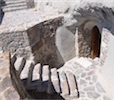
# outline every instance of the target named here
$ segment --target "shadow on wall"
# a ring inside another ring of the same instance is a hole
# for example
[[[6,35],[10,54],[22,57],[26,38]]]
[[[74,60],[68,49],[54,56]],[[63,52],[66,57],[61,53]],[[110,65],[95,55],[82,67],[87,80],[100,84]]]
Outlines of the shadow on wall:
[[[53,87],[53,83],[51,81],[51,75],[49,72],[49,79],[44,81],[43,78],[42,73],[43,73],[41,68],[41,72],[39,80],[36,80],[32,81],[33,73],[28,73],[31,74],[31,78],[29,75],[29,78],[28,78],[21,80],[27,91],[27,92],[32,99],[57,99],[64,100],[64,99],[60,94],[60,93],[57,93],[54,86]],[[29,83],[28,85],[28,81],[29,79]],[[56,87],[58,87],[57,85]],[[59,91],[61,92],[61,90]]]
[[[54,67],[59,68],[65,64],[63,63],[65,63],[63,58],[62,58],[61,54],[56,45],[55,40],[55,34],[58,27],[62,25],[62,19],[64,18],[60,17],[58,18],[57,18],[45,21],[39,24],[38,24],[27,30],[29,41],[32,51],[33,55],[34,55],[34,59],[36,63],[40,62],[43,65],[49,65],[50,67]]]
[[[32,99],[57,99],[64,100],[64,98],[59,94],[61,93],[57,93],[51,81],[48,80],[46,81],[37,80],[33,81],[31,79],[31,85],[32,83],[31,88],[32,89],[27,89],[27,92]],[[26,85],[28,84],[26,84],[28,79],[29,78],[21,80],[24,86],[27,88]],[[50,87],[48,86],[50,83]],[[51,93],[48,93],[49,92]]]
[[[38,62],[39,62],[44,65],[50,65],[48,66],[59,68],[63,66],[65,62],[66,62],[71,59],[75,57],[75,35],[71,32],[64,26],[63,27],[61,18],[54,18],[56,19],[49,20],[41,23],[29,29],[28,29],[27,33],[28,33],[29,40],[32,50],[33,53],[35,57],[35,61]]]

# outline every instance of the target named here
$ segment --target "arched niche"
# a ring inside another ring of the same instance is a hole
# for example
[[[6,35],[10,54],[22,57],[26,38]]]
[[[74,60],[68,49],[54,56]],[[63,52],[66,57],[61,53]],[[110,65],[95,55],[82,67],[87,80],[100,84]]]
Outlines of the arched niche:
[[[97,57],[100,57],[101,43],[101,33],[99,31],[98,27],[96,26],[95,25],[91,31],[92,36],[91,47],[91,58],[93,59]]]
[[[100,34],[101,30],[99,27],[101,26],[97,25],[97,23],[92,22],[88,22],[84,24],[83,24],[78,27],[78,43],[79,53],[79,57],[88,57],[94,59],[96,57],[100,57],[100,53],[101,39],[101,32]]]

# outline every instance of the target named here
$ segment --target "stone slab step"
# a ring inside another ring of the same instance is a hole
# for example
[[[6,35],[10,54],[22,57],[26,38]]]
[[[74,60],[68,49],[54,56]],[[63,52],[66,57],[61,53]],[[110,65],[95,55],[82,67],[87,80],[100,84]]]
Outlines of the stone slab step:
[[[31,71],[29,70],[29,73],[31,73],[32,76],[32,80],[31,80],[31,77],[29,81],[30,83],[28,83],[28,87],[27,88],[28,90],[34,90],[34,89],[37,89],[38,86],[38,82],[41,81],[41,77],[40,76],[41,75],[41,64],[39,63],[37,65],[35,65],[33,69],[31,69]],[[31,72],[32,71],[32,73]],[[30,74],[29,75],[30,75]]]
[[[32,81],[39,80],[40,79],[41,69],[41,64],[39,62],[38,64],[34,66],[33,72]]]
[[[31,62],[31,66],[30,64],[28,75],[27,82],[26,86],[28,90],[31,86],[32,84],[32,80],[33,74],[34,66]]]
[[[27,2],[24,0],[20,0],[18,1],[10,1],[2,2],[1,5],[2,6],[12,5],[25,3]]]
[[[49,80],[49,65],[44,65],[42,69],[42,81],[46,81]]]
[[[78,97],[77,85],[76,82],[75,77],[71,72],[67,71],[66,70],[66,74],[69,86],[70,90],[70,96],[73,96]]]
[[[52,68],[51,70],[51,74],[49,75],[51,75],[49,79],[48,86],[48,88],[47,93],[49,94],[60,93],[60,86],[58,76],[57,69],[56,68]]]
[[[14,65],[14,66],[19,75],[20,75],[20,74],[23,69],[25,65],[26,61],[23,57],[20,57],[19,59],[18,57]]]
[[[39,92],[46,92],[48,88],[49,76],[49,65],[44,65],[42,69],[42,78],[41,82],[42,80],[41,87],[41,91]]]
[[[27,79],[28,77],[29,72],[29,68],[32,66],[32,62],[28,60],[28,62],[27,60],[23,70],[22,71],[20,75],[20,79]]]
[[[54,68],[52,69],[51,70],[51,81],[56,93],[60,93],[60,86],[58,76],[57,70],[58,69]]]
[[[5,6],[1,7],[4,8],[10,8],[23,6],[27,6],[25,2],[23,2],[21,3],[9,4]]]
[[[4,2],[18,2],[22,1],[26,2],[26,0],[4,0]]]
[[[27,6],[21,6],[23,7],[19,6],[21,7],[8,8],[3,8],[4,13],[5,12],[14,11],[20,10],[27,9]]]
[[[66,76],[64,72],[60,72],[59,75],[60,81],[61,91],[62,93],[61,94],[62,96],[66,96],[69,95],[69,90]]]

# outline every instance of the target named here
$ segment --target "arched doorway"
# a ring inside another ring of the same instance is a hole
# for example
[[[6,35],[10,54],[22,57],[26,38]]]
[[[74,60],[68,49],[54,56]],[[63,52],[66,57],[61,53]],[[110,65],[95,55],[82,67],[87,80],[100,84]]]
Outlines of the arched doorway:
[[[99,57],[100,56],[100,52],[101,40],[101,35],[98,28],[97,27],[96,25],[94,28],[93,26],[92,33],[92,45],[91,48],[92,46],[91,52],[91,56],[93,60],[95,57]]]

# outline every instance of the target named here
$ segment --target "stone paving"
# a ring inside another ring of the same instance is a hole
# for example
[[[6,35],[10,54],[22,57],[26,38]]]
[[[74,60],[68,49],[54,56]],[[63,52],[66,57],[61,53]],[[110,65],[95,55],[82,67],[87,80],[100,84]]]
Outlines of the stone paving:
[[[7,52],[3,52],[5,53],[0,53],[0,100],[15,100],[16,97],[17,99],[18,100],[20,99],[20,97],[19,95],[13,86],[11,79],[10,69],[9,58],[9,53]]]
[[[100,67],[98,66],[99,62],[98,64],[98,58],[94,59],[96,60],[92,60],[89,58],[88,57],[88,62],[89,60],[92,64],[86,68],[83,67],[85,66],[80,65],[77,60],[79,59],[77,58],[75,58],[71,60],[64,65],[63,68],[59,69],[59,71],[66,71],[64,72],[68,71],[72,72],[76,77],[77,85],[78,85],[79,99],[84,100],[112,100],[105,90],[102,86],[102,85],[99,81],[98,79],[99,77],[100,72],[99,74]],[[86,59],[87,59],[87,58],[83,58]]]

